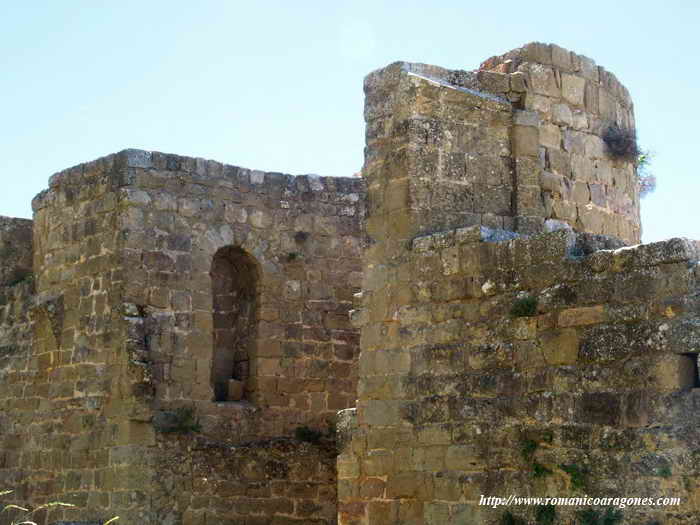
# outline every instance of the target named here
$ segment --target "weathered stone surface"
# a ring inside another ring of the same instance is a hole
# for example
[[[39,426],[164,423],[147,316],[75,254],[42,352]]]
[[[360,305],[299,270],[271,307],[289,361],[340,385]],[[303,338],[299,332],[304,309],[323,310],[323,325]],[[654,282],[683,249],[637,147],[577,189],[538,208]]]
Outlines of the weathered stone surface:
[[[585,79],[575,75],[569,74],[562,74],[562,95],[565,101],[570,104],[579,107],[584,105]]]
[[[373,291],[361,298],[368,322],[363,327],[357,426],[344,450],[353,488],[343,485],[343,504],[371,511],[340,513],[340,523],[398,523],[402,505],[421,506],[416,523],[498,523],[506,519],[505,509],[490,511],[478,502],[481,495],[497,491],[538,495],[571,491],[573,476],[585,477],[587,493],[640,490],[640,475],[650,484],[666,483],[687,496],[682,480],[695,471],[687,461],[661,458],[671,441],[683,458],[695,447],[697,419],[687,409],[698,383],[693,322],[697,314],[697,244],[676,240],[619,249],[639,241],[638,209],[629,206],[638,199],[630,189],[627,166],[616,172],[601,145],[597,98],[590,101],[588,86],[608,90],[611,98],[620,90],[589,60],[552,45],[534,44],[485,61],[481,69],[510,74],[514,106],[511,134],[514,209],[500,208],[503,224],[514,224],[519,234],[488,235],[450,222],[460,209],[442,194],[434,201],[424,166],[406,166],[401,169],[413,190],[410,207],[404,211],[409,243],[397,242],[392,231],[378,229],[365,263]],[[385,205],[379,189],[400,139],[368,163],[368,197],[380,215]],[[628,518],[642,522],[661,518],[690,525],[697,503],[661,513],[640,509]],[[401,99],[385,84],[382,91],[368,93],[368,107],[376,104],[375,97],[391,97],[397,112],[409,112],[413,102]],[[435,166],[453,154],[454,140],[428,148]],[[477,212],[493,206],[482,187],[468,201]],[[576,521],[573,509],[557,508],[561,522]],[[480,225],[492,224],[495,215],[484,210]],[[411,357],[409,367],[398,358],[401,353]],[[440,104],[430,100],[437,120]],[[561,78],[562,94],[556,93]]]
[[[58,173],[34,202],[34,223],[7,219],[0,227],[0,242],[9,237],[14,251],[3,253],[2,271],[32,270],[37,278],[16,280],[0,272],[0,401],[0,476],[21,488],[32,505],[50,499],[76,502],[82,508],[51,519],[84,520],[117,514],[128,523],[253,523],[365,524],[394,523],[499,523],[503,511],[477,505],[481,493],[563,494],[572,487],[573,462],[585,463],[589,493],[673,490],[686,504],[659,515],[642,509],[631,518],[645,523],[653,518],[690,525],[700,509],[691,481],[698,473],[692,459],[698,440],[697,353],[698,244],[683,239],[619,249],[639,241],[639,201],[632,162],[610,159],[600,137],[606,117],[633,126],[630,97],[615,78],[590,60],[552,45],[534,43],[486,61],[478,72],[452,71],[429,65],[397,63],[370,74],[365,81],[367,144],[363,179],[282,175],[167,154],[129,150]],[[337,460],[330,424],[339,410]],[[561,510],[561,521],[574,520],[571,508]]]

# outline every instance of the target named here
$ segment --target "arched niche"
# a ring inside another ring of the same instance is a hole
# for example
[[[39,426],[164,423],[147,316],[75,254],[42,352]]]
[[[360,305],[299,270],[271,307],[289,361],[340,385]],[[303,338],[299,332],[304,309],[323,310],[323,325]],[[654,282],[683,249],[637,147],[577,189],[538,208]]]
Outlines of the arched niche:
[[[213,312],[213,352],[211,378],[215,401],[237,401],[247,398],[250,392],[250,364],[257,335],[257,315],[259,266],[255,258],[239,247],[228,246],[219,249],[214,256],[210,273],[212,286]]]

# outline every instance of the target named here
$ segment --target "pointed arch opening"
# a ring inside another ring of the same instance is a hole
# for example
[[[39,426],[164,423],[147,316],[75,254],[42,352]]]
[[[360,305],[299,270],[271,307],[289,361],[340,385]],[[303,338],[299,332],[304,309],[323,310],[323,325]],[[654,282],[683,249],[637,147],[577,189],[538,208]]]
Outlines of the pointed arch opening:
[[[213,353],[211,379],[215,401],[237,401],[248,399],[251,391],[250,364],[257,337],[257,319],[259,268],[256,259],[239,247],[230,246],[219,249],[213,258],[211,272],[213,307]]]

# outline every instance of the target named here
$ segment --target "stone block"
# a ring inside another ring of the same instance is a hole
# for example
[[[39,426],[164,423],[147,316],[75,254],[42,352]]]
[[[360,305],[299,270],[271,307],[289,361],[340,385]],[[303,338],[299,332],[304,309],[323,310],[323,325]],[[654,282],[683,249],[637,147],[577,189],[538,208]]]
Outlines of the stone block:
[[[565,104],[556,104],[552,106],[552,120],[554,124],[560,125],[571,126],[573,122],[573,118],[571,110],[569,106]]]
[[[587,57],[582,55],[578,55],[578,68],[583,77],[590,81],[597,82],[599,81],[599,71],[597,66],[595,62],[591,59]]]
[[[572,308],[561,311],[559,314],[558,322],[559,326],[564,327],[578,326],[601,323],[606,321],[605,308],[601,305],[590,307],[586,307]]]
[[[554,44],[551,44],[552,59],[552,63],[554,67],[558,68],[559,70],[569,72],[573,70],[573,64],[571,54],[571,52]]]
[[[543,203],[540,186],[519,186],[517,194],[517,209],[519,214],[530,216],[542,216],[544,213]]]
[[[575,202],[579,204],[587,204],[590,200],[590,191],[587,184],[584,182],[580,182],[576,181],[573,186],[572,197]]]
[[[583,393],[577,401],[576,406],[576,419],[581,422],[590,424],[614,426],[619,424],[621,419],[621,397],[617,393],[601,392],[591,392],[589,393]]]
[[[585,108],[587,112],[598,115],[599,111],[599,89],[597,85],[587,81],[585,85],[584,96]]]
[[[585,155],[590,159],[599,159],[605,157],[605,147],[603,142],[601,138],[595,135],[587,134],[585,137],[585,141],[584,145]]]
[[[516,157],[515,162],[515,167],[518,185],[535,185],[539,184],[539,177],[542,169],[537,160],[531,157]]]
[[[526,110],[540,112],[545,120],[549,120],[553,98],[538,94],[528,90],[524,96],[524,106]]]
[[[535,111],[515,110],[514,117],[514,124],[522,126],[535,126],[535,127],[540,125],[540,115]]]
[[[607,207],[607,201],[605,191],[605,187],[600,184],[589,184],[589,187],[591,195],[591,201],[596,205],[602,207]]]
[[[671,392],[696,388],[699,382],[698,373],[698,359],[697,354],[680,355],[676,354],[662,356],[655,364],[653,374],[654,381],[653,387],[663,392]]]
[[[539,64],[532,64],[529,71],[531,86],[535,93],[546,96],[557,98],[561,96],[561,92],[557,84],[554,72],[551,67],[547,67]]]
[[[574,129],[579,130],[587,130],[589,127],[589,122],[588,115],[584,111],[580,110],[575,110],[572,114],[572,125]]]
[[[539,339],[546,363],[550,365],[570,365],[575,364],[578,358],[579,348],[579,341],[577,333],[574,329],[569,328],[540,334]]]
[[[574,106],[582,107],[584,104],[584,96],[586,83],[584,78],[571,74],[562,74],[562,96],[566,102]]]
[[[228,383],[227,394],[227,401],[239,401],[243,398],[245,382],[233,379],[229,379]]]
[[[540,143],[548,148],[557,149],[561,147],[561,133],[559,127],[555,125],[549,124],[545,124],[540,127],[539,134]]]
[[[505,93],[509,91],[510,87],[509,76],[508,74],[490,71],[480,70],[477,74],[477,78],[480,84],[481,88],[490,93]]]
[[[510,75],[510,86],[511,90],[518,93],[524,93],[527,89],[526,75],[522,72],[516,72],[511,74]]]
[[[445,456],[445,464],[448,469],[453,470],[461,470],[470,471],[479,470],[485,467],[486,459],[475,446],[469,445],[453,445],[448,447]]]
[[[547,165],[550,171],[565,177],[571,177],[571,166],[570,155],[566,152],[559,149],[547,149]]]
[[[539,145],[539,134],[537,128],[529,126],[514,126],[513,131],[513,148],[515,156],[530,156],[535,157],[538,155]]]

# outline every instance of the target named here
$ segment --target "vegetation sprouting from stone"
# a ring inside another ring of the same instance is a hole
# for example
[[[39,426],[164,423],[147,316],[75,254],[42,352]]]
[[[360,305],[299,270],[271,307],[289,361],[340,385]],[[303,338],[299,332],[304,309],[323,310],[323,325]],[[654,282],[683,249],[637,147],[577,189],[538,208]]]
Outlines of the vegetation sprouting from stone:
[[[295,432],[295,436],[297,440],[314,444],[318,444],[321,440],[324,434],[321,431],[313,429],[307,426],[301,426],[296,428]]]
[[[640,197],[644,197],[653,192],[656,188],[657,181],[655,175],[651,172],[650,167],[652,157],[652,153],[647,150],[643,150],[638,154],[636,165],[636,172],[640,187]]]
[[[527,522],[523,519],[512,514],[511,512],[507,511],[502,516],[499,525],[527,525]]]
[[[530,462],[534,454],[538,447],[538,443],[530,438],[521,440],[521,449],[520,447],[522,457],[525,461]]]
[[[196,432],[201,432],[201,425],[193,407],[179,407],[174,412],[174,416],[173,423],[170,427],[162,429],[162,432],[169,433],[179,433],[184,434]]]
[[[34,520],[34,515],[42,511],[47,511],[59,508],[76,508],[76,505],[63,502],[54,501],[45,503],[32,508],[30,505],[25,506],[17,504],[9,504],[3,505],[0,514],[6,517],[12,516],[9,522],[1,522],[10,525],[38,525]],[[102,523],[105,525],[109,525],[119,520],[118,515]],[[4,490],[0,492],[0,497],[7,496],[15,491],[12,490]]]
[[[538,302],[537,297],[530,295],[519,297],[513,303],[510,313],[512,317],[527,317],[534,316],[537,311],[537,306]]]
[[[553,525],[555,521],[556,517],[556,507],[552,505],[538,505],[535,510],[535,516],[537,525]]]
[[[608,126],[604,132],[602,137],[607,147],[608,151],[613,158],[635,161],[640,153],[637,143],[636,134],[633,130],[623,128],[614,123]]]
[[[615,525],[622,522],[623,518],[623,511],[609,507],[608,507],[604,510],[598,510],[591,508],[577,512],[577,525]]]
[[[657,472],[659,476],[664,478],[668,478],[672,476],[672,470],[670,466],[666,465],[664,465],[657,470]]]
[[[532,465],[532,476],[535,478],[539,478],[547,476],[553,474],[552,470],[538,462],[534,462]]]
[[[563,464],[559,467],[570,476],[572,488],[577,489],[581,489],[585,488],[586,484],[586,476],[587,472],[586,469],[576,464]]]

